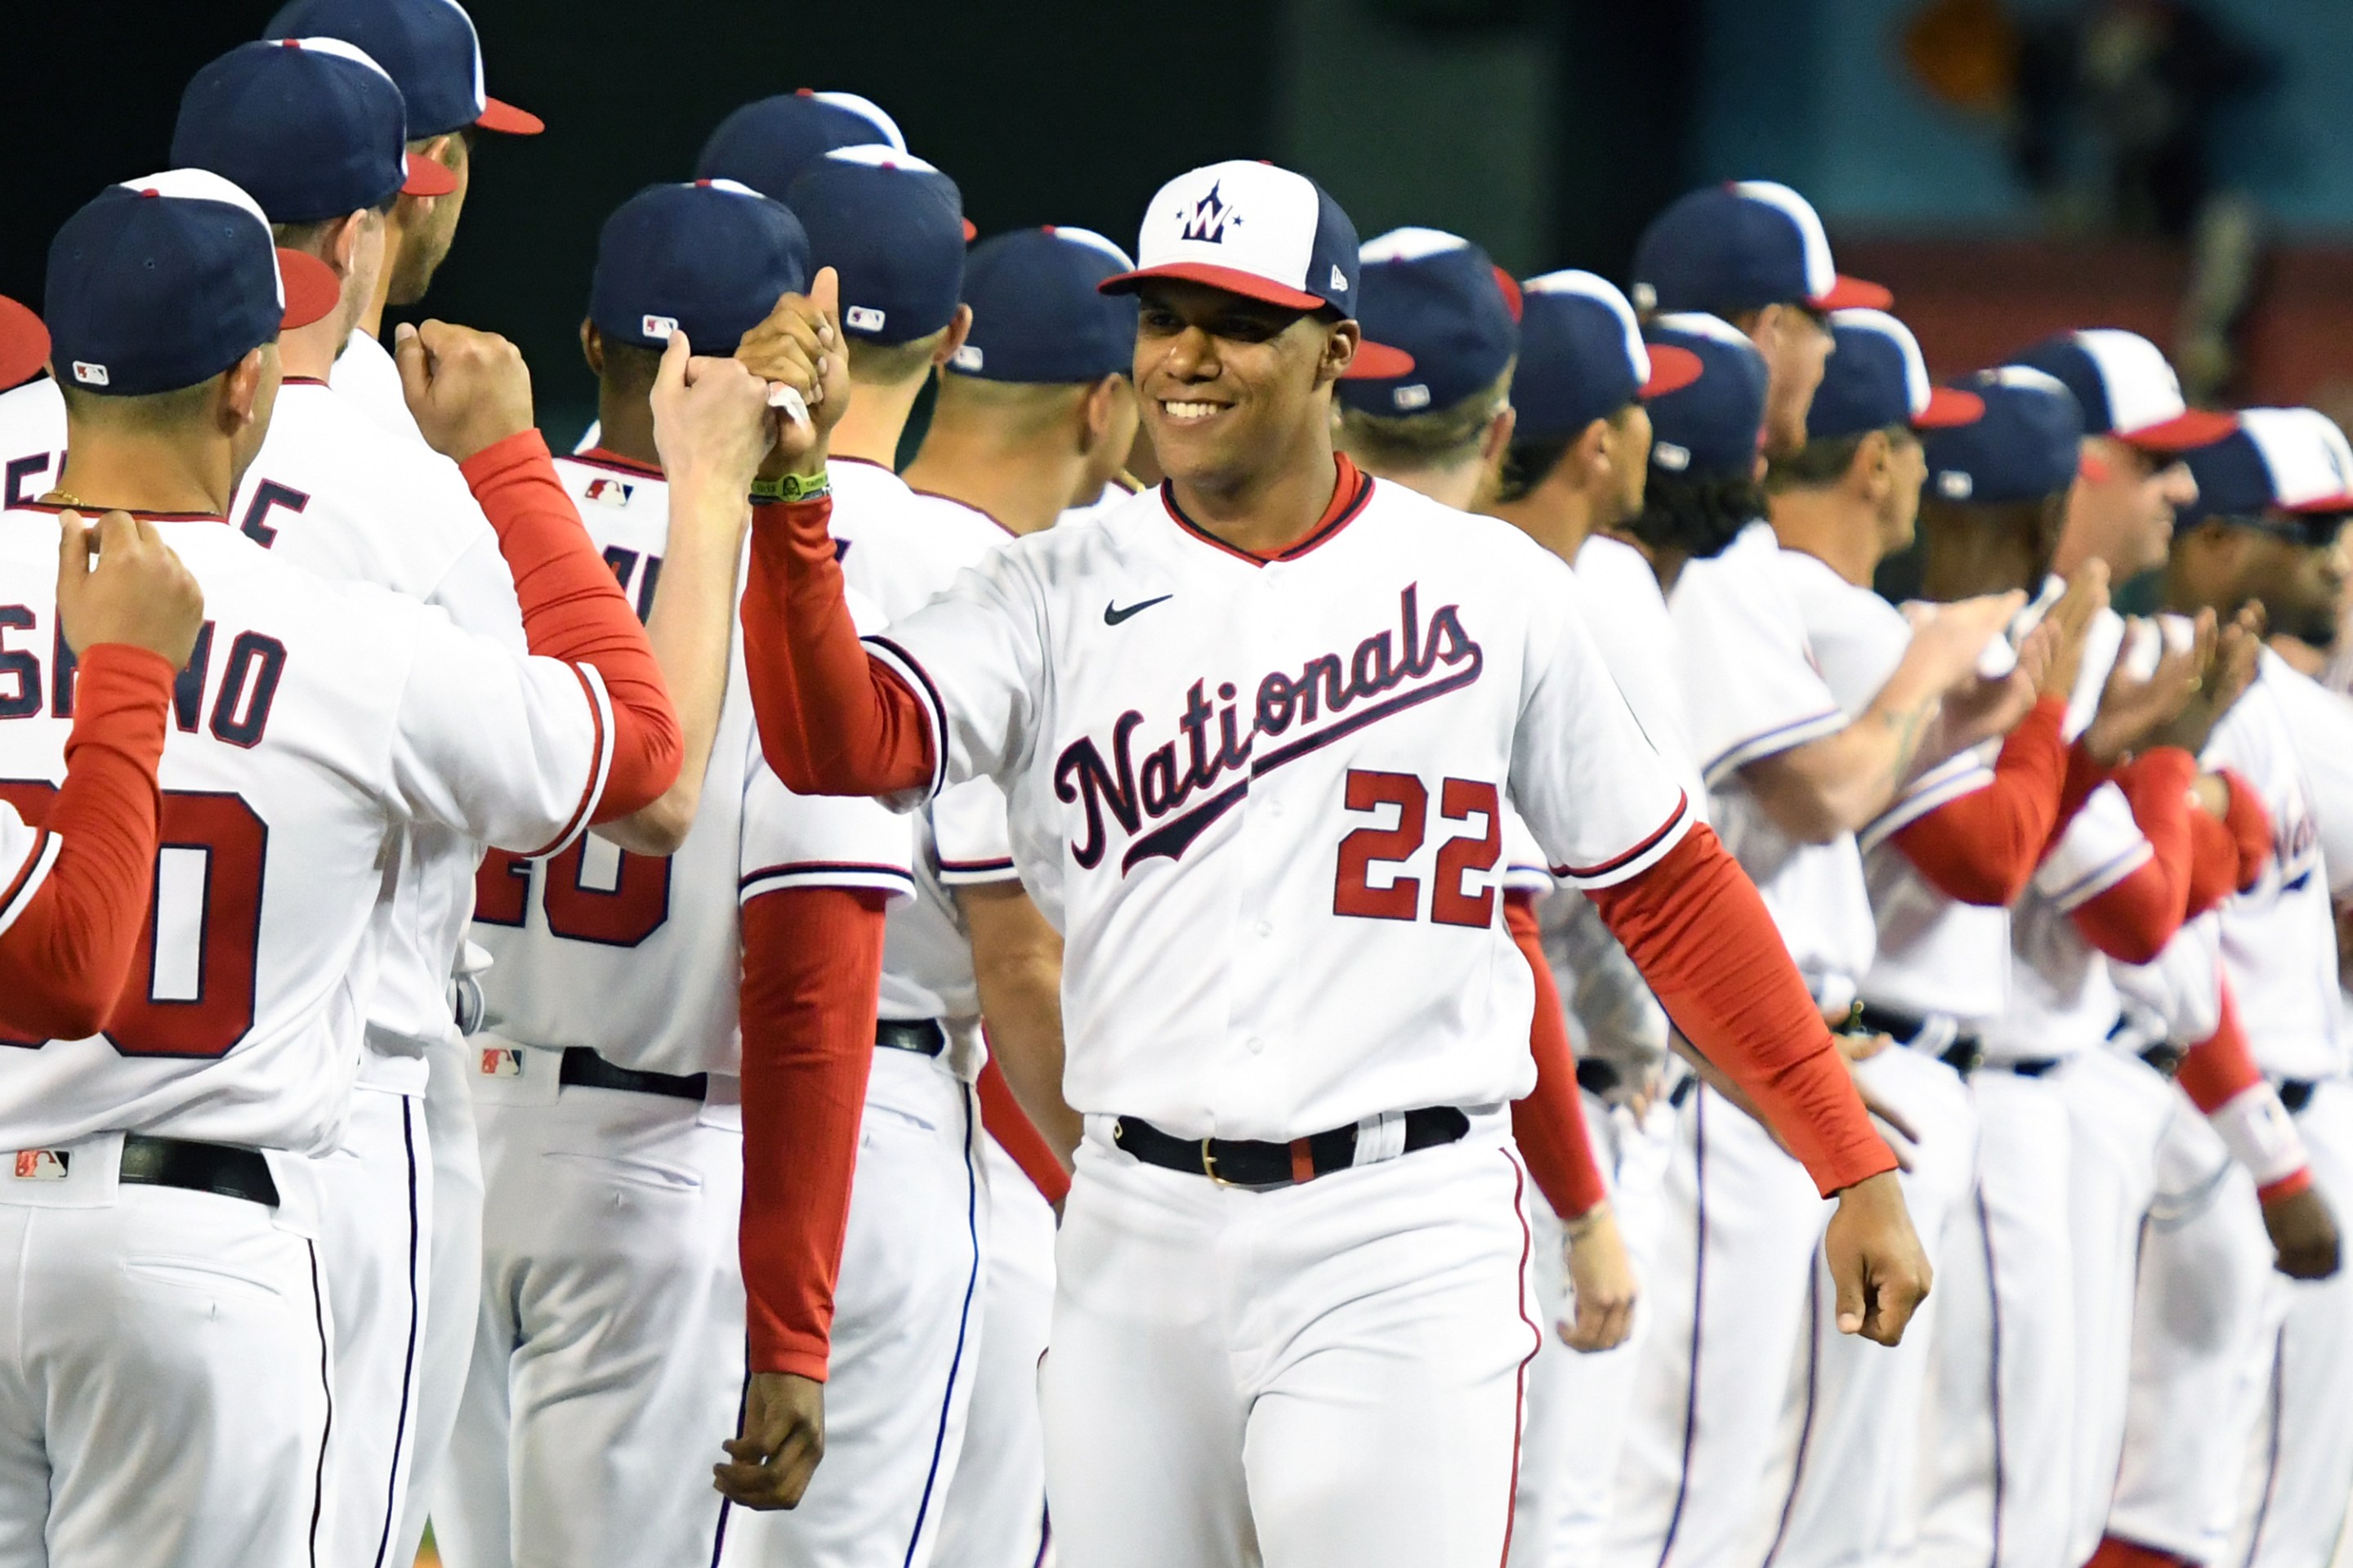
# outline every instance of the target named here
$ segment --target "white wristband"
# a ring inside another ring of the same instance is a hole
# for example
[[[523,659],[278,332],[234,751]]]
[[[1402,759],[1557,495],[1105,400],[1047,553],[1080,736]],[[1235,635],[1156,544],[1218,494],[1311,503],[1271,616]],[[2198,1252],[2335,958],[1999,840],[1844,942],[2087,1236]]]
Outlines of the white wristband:
[[[2210,1122],[2237,1161],[2251,1173],[2258,1186],[2267,1186],[2298,1173],[2308,1165],[2308,1157],[2295,1124],[2270,1083],[2263,1081],[2243,1090],[2209,1115]]]

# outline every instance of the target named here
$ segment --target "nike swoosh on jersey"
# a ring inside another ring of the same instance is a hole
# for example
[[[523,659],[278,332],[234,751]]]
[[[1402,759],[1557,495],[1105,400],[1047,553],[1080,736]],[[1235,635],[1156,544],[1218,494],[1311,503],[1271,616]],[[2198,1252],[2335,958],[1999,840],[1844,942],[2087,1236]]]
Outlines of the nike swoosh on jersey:
[[[1108,602],[1103,616],[1106,626],[1117,626],[1147,609],[1173,598],[1173,594],[1165,594],[1122,608]]]

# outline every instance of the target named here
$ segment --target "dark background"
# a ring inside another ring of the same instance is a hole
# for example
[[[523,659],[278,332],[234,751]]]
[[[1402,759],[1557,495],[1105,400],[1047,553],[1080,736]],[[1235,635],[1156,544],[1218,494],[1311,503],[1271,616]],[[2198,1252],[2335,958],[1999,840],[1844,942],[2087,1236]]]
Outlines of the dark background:
[[[1025,0],[1008,6],[939,0],[846,0],[821,5],[771,0],[484,0],[470,8],[482,37],[489,91],[547,120],[541,138],[482,137],[456,247],[427,302],[430,313],[502,332],[524,346],[551,432],[567,435],[589,417],[594,389],[575,348],[597,230],[606,213],[646,182],[686,177],[707,132],[739,102],[803,86],[864,92],[894,115],[913,149],[955,176],[980,231],[1045,222],[1085,225],[1127,245],[1153,188],[1184,168],[1227,156],[1283,157],[1286,72],[1347,71],[1348,62],[1290,57],[1289,6],[1273,0],[1188,0],[1181,6],[1114,0]],[[0,291],[38,305],[48,239],[64,217],[104,185],[164,168],[180,90],[196,66],[261,30],[276,5],[247,0],[21,0],[6,29],[16,61],[42,61],[51,89],[0,101]],[[1371,26],[1444,44],[1482,31],[1577,37],[1577,48],[1557,52],[1560,110],[1543,132],[1563,148],[1608,144],[1610,157],[1556,157],[1555,246],[1500,259],[1525,271],[1572,259],[1616,273],[1641,221],[1685,182],[1681,152],[1695,0],[1596,5],[1500,0],[1345,0]],[[1450,135],[1482,106],[1433,93],[1418,101],[1361,102],[1342,90],[1340,111],[1376,118],[1394,140],[1400,120],[1442,178]],[[1310,168],[1347,205],[1377,204],[1386,171],[1369,155],[1362,167]]]

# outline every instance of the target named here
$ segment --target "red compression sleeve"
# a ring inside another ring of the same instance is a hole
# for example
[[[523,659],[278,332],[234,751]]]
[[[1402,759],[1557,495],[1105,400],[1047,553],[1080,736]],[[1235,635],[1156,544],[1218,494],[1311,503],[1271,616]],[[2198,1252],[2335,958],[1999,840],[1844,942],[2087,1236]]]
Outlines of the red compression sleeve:
[[[2098,950],[2121,961],[2138,965],[2153,961],[2179,927],[2188,907],[2190,863],[2189,814],[2196,810],[2189,793],[2198,769],[2195,759],[2178,748],[2160,747],[2141,755],[2113,777],[2130,804],[2134,819],[2152,850],[2151,859],[2122,880],[2079,906],[2071,916],[2080,933]]]
[[[2068,747],[2064,779],[2062,788],[2059,811],[2054,821],[2049,842],[2053,845],[2070,824],[2094,789],[2111,777],[2111,770],[2090,755],[2078,741]]]
[[[1875,1130],[1813,1000],[1795,969],[1758,893],[1710,829],[1699,824],[1649,870],[1612,886],[1588,890],[1588,896],[1637,965],[1669,1016],[1699,1051],[1739,1084],[1825,1195],[1896,1167],[1895,1156]]]
[[[747,677],[764,756],[786,788],[807,794],[881,795],[923,787],[934,774],[929,718],[920,700],[893,673],[871,661],[858,636],[844,594],[844,583],[829,533],[830,498],[754,506],[750,568],[742,604]]]
[[[1059,1205],[1068,1192],[1071,1179],[1047,1142],[1020,1107],[993,1054],[983,1066],[976,1086],[984,1128],[1012,1158],[1049,1202]]]
[[[514,581],[530,652],[596,670],[612,705],[614,724],[613,760],[591,821],[601,823],[628,815],[660,797],[677,779],[684,751],[679,722],[647,635],[610,568],[596,551],[552,465],[547,447],[538,430],[528,430],[485,448],[460,468],[495,532]]]
[[[160,821],[159,766],[174,673],[161,655],[124,644],[97,644],[81,654],[75,691],[75,719],[64,750],[68,775],[39,825],[59,841],[57,859],[33,897],[0,938],[0,1031],[21,1039],[84,1039],[102,1029],[123,986],[149,908]],[[0,868],[0,878],[13,877],[16,868]]]
[[[883,895],[869,891],[810,886],[762,895],[743,908],[744,971],[741,992],[744,1181],[738,1244],[746,1288],[751,1370],[826,1379],[834,1291],[846,1230],[868,1075],[872,1056],[885,917]]]
[[[1993,782],[1933,810],[1893,834],[1895,842],[1924,877],[1943,895],[1962,904],[2005,907],[2021,896],[2042,858],[2059,812],[2068,752],[2061,733],[2066,705],[2057,698],[2041,700],[2010,735],[1996,759]]]
[[[1574,1221],[1607,1199],[1608,1187],[1594,1158],[1561,998],[1541,944],[1541,935],[1531,893],[1509,892],[1504,900],[1506,927],[1533,971],[1536,993],[1530,1044],[1536,1067],[1536,1083],[1530,1096],[1512,1104],[1513,1130],[1532,1177],[1556,1216]]]

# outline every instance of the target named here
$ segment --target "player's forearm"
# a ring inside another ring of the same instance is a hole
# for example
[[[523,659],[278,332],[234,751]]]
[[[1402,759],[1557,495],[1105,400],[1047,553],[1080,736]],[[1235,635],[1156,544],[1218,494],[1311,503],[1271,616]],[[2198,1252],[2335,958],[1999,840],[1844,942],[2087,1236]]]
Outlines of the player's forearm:
[[[744,1182],[739,1239],[746,1296],[751,1370],[826,1378],[835,1286],[846,1231],[867,1078],[872,1054],[884,923],[881,895],[835,888],[795,888],[761,895],[742,911],[744,961],[741,995]]]
[[[869,657],[857,634],[829,533],[830,499],[765,504],[754,508],[751,564],[742,610],[748,683],[765,758],[786,787],[803,794],[886,795],[921,789],[934,777],[934,752],[927,712],[913,692]]]
[[[2226,979],[2221,981],[2221,1022],[2213,1034],[2191,1046],[2185,1054],[2176,1081],[2218,1132],[2236,1160],[2253,1177],[2264,1200],[2289,1195],[2312,1184],[2308,1159],[2297,1128],[2270,1084],[2263,1077],[2238,1018],[2234,998]]]
[[[610,570],[594,546],[554,471],[540,432],[530,430],[500,441],[468,459],[460,467],[498,537],[513,580],[531,653],[596,669],[612,705],[614,731],[611,765],[591,820],[599,823],[625,816],[658,799],[678,777],[682,749],[679,721],[647,635]]]
[[[1513,1128],[1531,1174],[1554,1213],[1566,1221],[1583,1216],[1608,1198],[1608,1187],[1593,1152],[1562,1001],[1543,948],[1532,897],[1522,892],[1505,895],[1505,925],[1533,973],[1535,994],[1530,1042],[1537,1078],[1531,1094],[1512,1105]]]
[[[1933,887],[1956,901],[1981,906],[2006,907],[2022,894],[2042,857],[2058,813],[2066,768],[2066,747],[2062,735],[2064,704],[2051,698],[2037,705],[2004,743],[1989,783],[1926,813],[1892,835],[1895,843]]]
[[[25,1039],[80,1039],[100,1032],[123,986],[147,912],[159,828],[160,800],[157,779],[174,673],[161,656],[120,644],[100,644],[81,655],[73,728],[66,746],[67,776],[44,822],[59,844],[56,862],[32,899],[0,938],[0,1031]]]
[[[1799,976],[1757,891],[1708,828],[1695,825],[1667,854],[1636,877],[1588,893],[1683,1034],[1751,1097],[1770,1128],[1827,1194],[1897,1166],[1895,1157],[1877,1133],[1808,990]]]
[[[1063,1166],[1070,1165],[1083,1132],[1082,1118],[1068,1105],[1061,1091],[1064,1049],[1060,1004],[1061,940],[1016,882],[957,889],[957,897],[971,936],[976,985],[992,1054],[1023,1112]]]
[[[2140,965],[2154,961],[2179,927],[2188,911],[2190,881],[2189,787],[2197,773],[2194,759],[2175,748],[2159,748],[2143,755],[2114,776],[2151,851],[2150,858],[2124,879],[2077,906],[2071,914],[2078,931],[2098,950],[2123,962]]]
[[[1765,810],[1781,831],[1801,842],[1824,843],[1860,830],[1887,809],[1902,787],[1927,761],[1922,751],[1935,728],[1938,694],[1899,670],[1867,709],[1839,732],[1746,765],[1740,771]]]
[[[655,855],[674,854],[692,828],[728,683],[745,501],[733,486],[691,475],[672,478],[669,487],[670,524],[662,573],[645,630],[679,718],[681,736],[681,763],[675,781],[652,803],[597,829],[599,835],[632,853]]]

